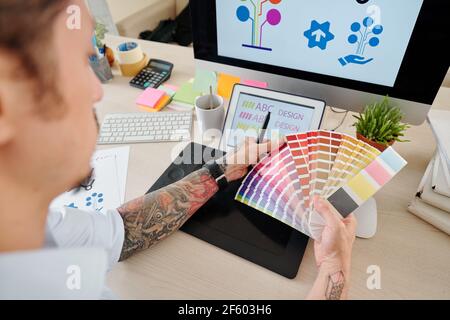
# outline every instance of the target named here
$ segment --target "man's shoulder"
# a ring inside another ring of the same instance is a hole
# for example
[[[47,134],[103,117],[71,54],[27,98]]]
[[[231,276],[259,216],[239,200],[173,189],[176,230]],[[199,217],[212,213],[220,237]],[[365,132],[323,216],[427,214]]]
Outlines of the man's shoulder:
[[[47,240],[54,240],[46,242],[50,243],[54,242],[59,248],[67,248],[71,247],[86,248],[88,247],[101,248],[107,250],[109,270],[118,262],[121,252],[124,240],[124,225],[121,217],[117,210],[109,210],[104,214],[82,211],[70,208],[66,208],[62,211],[50,210],[47,221]]]
[[[107,260],[107,254],[104,249],[88,248],[73,248],[65,249],[58,248],[54,249],[48,249],[0,254],[0,299],[100,299],[104,290],[105,278],[108,265]]]

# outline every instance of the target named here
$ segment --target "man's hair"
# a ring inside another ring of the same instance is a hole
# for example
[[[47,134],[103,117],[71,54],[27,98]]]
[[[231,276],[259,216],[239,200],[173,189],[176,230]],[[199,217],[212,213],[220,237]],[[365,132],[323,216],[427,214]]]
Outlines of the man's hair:
[[[11,76],[32,80],[38,101],[44,103],[51,95],[53,99],[58,95],[54,87],[55,81],[54,77],[55,63],[52,54],[52,45],[54,25],[56,19],[68,4],[69,0],[0,0],[0,50],[13,57],[20,66]]]

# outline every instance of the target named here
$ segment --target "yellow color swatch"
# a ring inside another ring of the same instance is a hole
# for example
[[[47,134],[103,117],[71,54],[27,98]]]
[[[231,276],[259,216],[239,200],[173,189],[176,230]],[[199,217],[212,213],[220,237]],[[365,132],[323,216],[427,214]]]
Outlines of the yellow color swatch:
[[[352,191],[352,192],[360,198],[363,202],[367,200],[375,194],[377,190],[372,184],[364,175],[360,173],[350,180],[347,185]]]
[[[221,96],[226,99],[230,99],[232,94],[233,88],[235,84],[240,83],[240,78],[238,77],[233,76],[221,73],[220,75],[219,73],[218,86],[218,95]]]
[[[161,98],[161,99],[158,103],[154,108],[146,107],[148,106],[138,105],[138,106],[144,110],[148,112],[157,112],[161,110],[170,103],[171,98],[167,95]]]

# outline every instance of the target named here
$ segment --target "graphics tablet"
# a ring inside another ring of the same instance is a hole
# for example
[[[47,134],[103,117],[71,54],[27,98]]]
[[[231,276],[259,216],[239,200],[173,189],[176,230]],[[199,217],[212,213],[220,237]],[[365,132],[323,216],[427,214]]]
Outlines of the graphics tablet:
[[[185,232],[225,250],[259,265],[288,278],[295,278],[309,238],[299,232],[272,218],[234,200],[237,191],[242,181],[238,181],[230,184],[226,190],[217,194],[196,213],[181,229]],[[220,158],[224,153],[192,142],[183,151],[170,167],[166,170],[157,182],[150,188],[149,192],[157,190],[179,180],[202,167],[200,163],[195,164],[194,158],[198,159],[199,152],[206,155],[203,159],[203,164],[211,158]]]

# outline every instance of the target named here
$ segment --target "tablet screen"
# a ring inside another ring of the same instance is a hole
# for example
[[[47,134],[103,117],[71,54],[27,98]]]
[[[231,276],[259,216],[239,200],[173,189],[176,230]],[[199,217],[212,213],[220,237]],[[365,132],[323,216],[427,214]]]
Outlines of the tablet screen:
[[[271,118],[264,138],[272,138],[276,135],[280,135],[284,136],[290,134],[311,130],[311,126],[315,112],[315,108],[307,106],[246,93],[241,93],[239,96],[227,144],[230,147],[235,147],[241,143],[246,136],[257,137],[259,131],[262,127],[269,112],[271,113]]]

